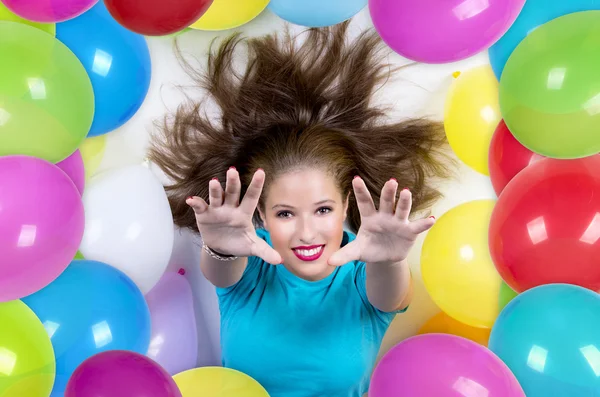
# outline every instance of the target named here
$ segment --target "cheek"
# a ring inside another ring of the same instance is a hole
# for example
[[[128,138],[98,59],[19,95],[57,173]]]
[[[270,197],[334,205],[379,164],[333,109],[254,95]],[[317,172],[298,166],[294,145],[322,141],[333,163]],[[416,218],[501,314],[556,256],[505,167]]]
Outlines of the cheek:
[[[292,238],[294,233],[294,229],[293,222],[278,222],[276,219],[270,223],[269,234],[270,232],[271,241],[273,245],[276,250],[281,249],[289,248],[291,243]]]

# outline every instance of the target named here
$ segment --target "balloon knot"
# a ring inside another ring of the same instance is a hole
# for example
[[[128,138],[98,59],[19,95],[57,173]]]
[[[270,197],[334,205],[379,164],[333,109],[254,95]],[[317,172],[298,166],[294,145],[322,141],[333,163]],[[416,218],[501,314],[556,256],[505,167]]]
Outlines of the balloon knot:
[[[180,268],[178,271],[178,274],[183,275],[185,275],[186,272],[184,268]]]

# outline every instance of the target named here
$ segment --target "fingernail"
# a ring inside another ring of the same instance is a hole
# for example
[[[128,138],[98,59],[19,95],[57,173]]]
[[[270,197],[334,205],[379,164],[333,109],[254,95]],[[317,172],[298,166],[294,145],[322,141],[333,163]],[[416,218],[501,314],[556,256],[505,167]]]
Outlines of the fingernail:
[[[228,170],[236,170],[236,167],[232,166],[228,168],[230,169]]]
[[[429,217],[435,220],[436,219],[435,216],[431,216]]]
[[[390,177],[390,181],[394,181],[397,182],[397,179],[392,177],[391,179]]]
[[[218,178],[214,177],[216,178],[212,178],[212,180],[214,180],[218,181]]]
[[[186,198],[186,201],[194,198],[191,196],[190,196]]]
[[[264,172],[264,170],[262,168],[258,168],[257,171],[259,171],[259,170]]]
[[[408,187],[404,187],[403,190],[409,190],[409,188]]]
[[[354,179],[361,178],[359,177],[361,176],[355,175],[353,179]]]

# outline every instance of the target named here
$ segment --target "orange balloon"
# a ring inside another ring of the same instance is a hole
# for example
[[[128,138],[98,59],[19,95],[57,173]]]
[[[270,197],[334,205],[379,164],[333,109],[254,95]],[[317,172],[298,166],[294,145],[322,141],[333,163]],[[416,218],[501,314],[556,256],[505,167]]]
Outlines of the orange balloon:
[[[460,322],[447,315],[446,313],[440,312],[425,323],[418,332],[418,334],[437,333],[451,334],[465,338],[487,347],[489,338],[491,332],[491,328],[480,328],[471,326]]]

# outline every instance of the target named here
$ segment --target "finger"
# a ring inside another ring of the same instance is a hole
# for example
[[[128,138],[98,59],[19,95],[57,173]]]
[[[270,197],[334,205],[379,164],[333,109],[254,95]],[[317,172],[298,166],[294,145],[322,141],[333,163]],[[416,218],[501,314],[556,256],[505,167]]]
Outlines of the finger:
[[[209,183],[209,202],[210,206],[214,207],[218,207],[222,206],[223,202],[223,191],[220,183],[217,178],[213,178]]]
[[[244,212],[249,214],[253,214],[258,204],[264,183],[265,178],[265,174],[262,169],[258,169],[254,174],[251,182],[241,202],[240,207]]]
[[[410,230],[417,235],[426,231],[430,229],[435,223],[435,217],[431,216],[430,217],[421,219],[415,221],[410,223]]]
[[[395,198],[398,185],[397,181],[393,178],[384,184],[381,192],[380,199],[379,211],[384,213],[393,214]]]
[[[356,176],[353,181],[353,188],[358,207],[360,214],[364,217],[373,215],[377,212],[371,195],[368,190],[365,183],[360,177]]]
[[[257,237],[254,242],[252,249],[252,255],[256,256],[261,258],[268,263],[273,265],[277,265],[282,263],[282,259],[280,254],[275,250],[264,240]]]
[[[400,193],[396,209],[396,216],[403,221],[408,222],[411,210],[412,204],[412,194],[408,188],[404,188]]]
[[[235,168],[231,166],[227,172],[226,186],[225,190],[224,205],[233,206],[237,207],[239,203],[239,200],[241,188],[241,183],[239,178],[239,174]]]
[[[202,198],[194,196],[195,197],[188,197],[186,200],[186,204],[188,204],[194,210],[195,214],[199,215],[200,214],[204,212],[208,209],[208,204]]]
[[[354,240],[340,249],[330,256],[328,260],[328,264],[332,266],[341,266],[349,262],[353,261],[360,260],[360,250],[358,245]]]

